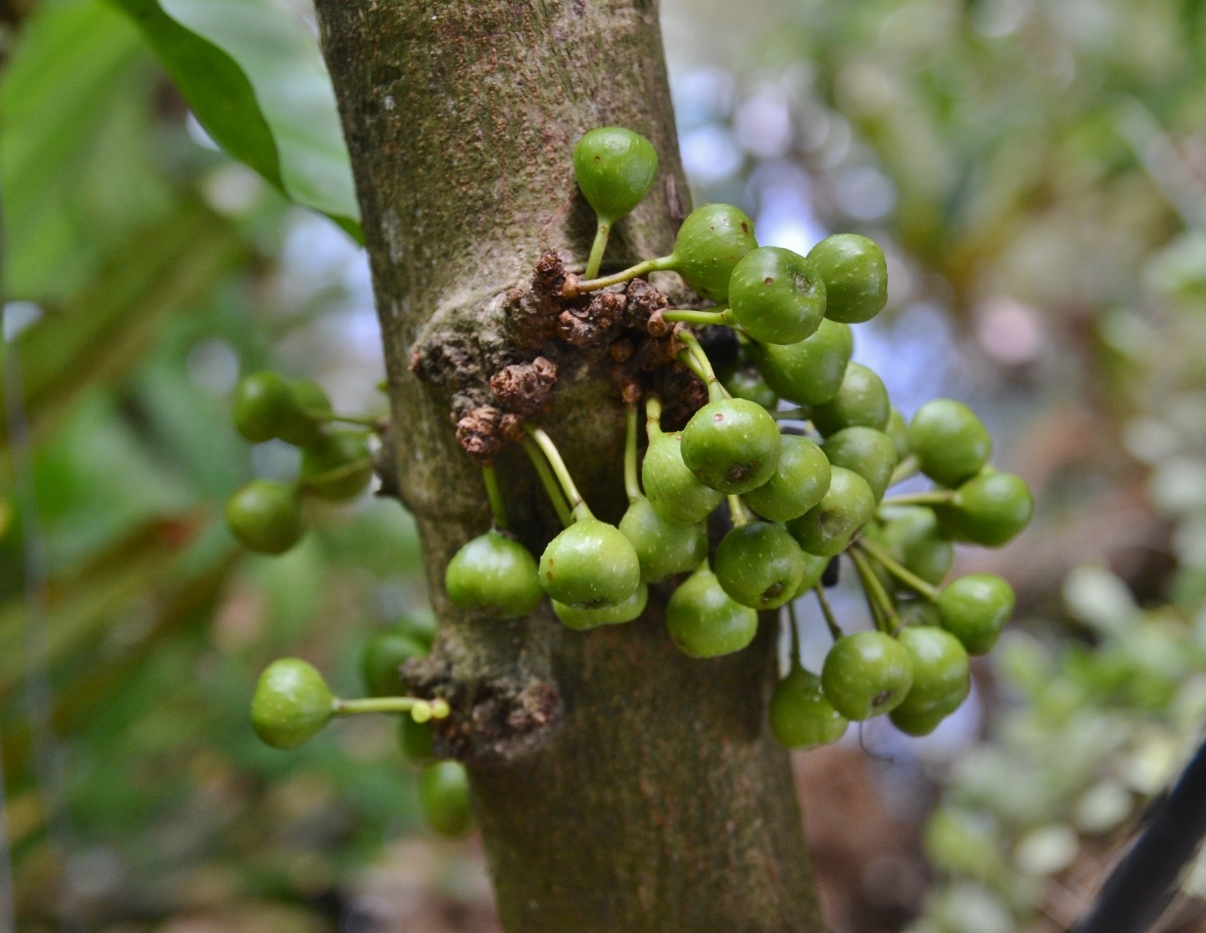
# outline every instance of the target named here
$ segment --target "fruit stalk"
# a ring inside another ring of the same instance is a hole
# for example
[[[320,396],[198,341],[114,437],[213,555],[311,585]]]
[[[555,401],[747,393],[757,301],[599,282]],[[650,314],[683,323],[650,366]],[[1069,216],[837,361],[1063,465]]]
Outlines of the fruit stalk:
[[[856,542],[852,549],[852,553],[862,551],[878,563],[889,573],[930,601],[936,601],[941,593],[938,589],[913,573],[899,563],[878,543],[864,537]]]

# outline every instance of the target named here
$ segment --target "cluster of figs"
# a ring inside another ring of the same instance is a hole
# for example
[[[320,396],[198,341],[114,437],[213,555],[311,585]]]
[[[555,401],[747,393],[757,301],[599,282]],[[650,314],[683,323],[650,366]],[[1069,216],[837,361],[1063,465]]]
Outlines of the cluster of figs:
[[[709,399],[679,432],[663,430],[661,400],[651,393],[628,407],[623,473],[629,506],[617,526],[594,516],[553,440],[537,423],[524,424],[523,446],[564,527],[536,558],[508,529],[504,497],[492,465],[481,469],[493,527],[460,547],[447,566],[443,582],[450,602],[482,619],[521,619],[548,597],[562,624],[578,632],[631,622],[644,612],[651,584],[672,588],[664,614],[669,637],[685,655],[705,660],[741,651],[756,637],[760,615],[814,593],[834,641],[818,675],[803,668],[793,614],[790,667],[772,695],[769,714],[772,732],[789,748],[808,748],[837,741],[852,722],[887,714],[908,735],[927,735],[962,703],[970,689],[969,657],[990,651],[1015,604],[1012,587],[996,574],[972,573],[948,581],[957,542],[997,548],[1014,538],[1032,518],[1033,498],[1021,478],[991,466],[992,437],[965,404],[946,398],[926,402],[907,420],[893,407],[881,378],[853,359],[852,326],[872,319],[887,303],[887,263],[876,243],[856,234],[829,235],[805,255],[757,243],[751,219],[731,204],[705,204],[684,219],[671,253],[604,276],[598,275],[613,225],[644,200],[658,174],[658,156],[649,140],[623,127],[604,127],[584,134],[572,153],[576,181],[598,217],[597,233],[584,274],[571,284],[581,294],[656,272],[673,271],[712,306],[662,311],[683,345],[677,361],[702,379]],[[249,441],[281,438],[303,449],[302,476],[294,485],[256,481],[236,493],[226,513],[234,534],[251,549],[280,554],[304,533],[299,501],[304,492],[336,500],[357,495],[370,480],[369,420],[337,416],[318,386],[260,372],[239,384],[235,422]],[[334,698],[318,671],[300,659],[280,659],[263,672],[253,702],[253,723],[262,740],[278,748],[295,748],[337,716],[369,712],[402,713],[402,749],[425,766],[422,800],[433,826],[454,834],[469,825],[467,782],[460,764],[431,761],[430,721],[450,714],[446,703],[408,697],[398,667],[430,647],[411,632],[393,632],[371,645],[365,666],[369,699]],[[843,553],[864,590],[874,628],[846,634],[830,609],[822,579]],[[716,367],[691,327],[719,325],[735,331],[739,352]],[[709,554],[707,519],[724,508],[730,529]],[[932,482],[929,488],[887,497],[889,487],[921,474]]]
[[[547,596],[558,619],[575,630],[634,621],[645,609],[649,585],[674,580],[665,620],[672,641],[691,658],[711,658],[742,650],[755,638],[760,611],[775,610],[816,591],[835,639],[818,678],[800,665],[798,646],[770,707],[774,732],[791,748],[833,742],[851,721],[887,714],[910,735],[928,734],[969,692],[969,655],[988,652],[1013,608],[1014,592],[1002,577],[970,574],[947,583],[956,541],[1000,547],[1026,527],[1034,505],[1022,479],[991,467],[992,440],[981,421],[965,404],[949,399],[930,400],[907,421],[892,405],[881,378],[852,359],[852,325],[870,320],[887,304],[887,264],[881,248],[863,236],[842,233],[822,240],[806,256],[778,247],[758,247],[752,221],[734,205],[706,204],[685,218],[671,253],[602,277],[597,274],[612,226],[645,198],[658,172],[657,154],[647,139],[624,128],[608,127],[586,133],[573,152],[576,181],[598,216],[598,231],[585,274],[572,285],[580,294],[658,271],[673,271],[714,306],[665,310],[684,346],[678,360],[705,382],[709,399],[680,432],[663,431],[660,399],[647,394],[643,412],[629,405],[624,463],[629,507],[617,527],[597,518],[582,498],[556,446],[543,427],[528,423],[524,444],[565,526],[537,558],[509,532],[493,468],[482,470],[494,526],[459,549],[445,571],[445,590],[455,606],[500,618],[525,617]],[[830,613],[820,581],[832,561],[846,552],[867,595],[875,630],[845,634]],[[741,351],[717,371],[691,326],[723,325],[735,330]],[[709,555],[707,517],[725,508],[732,527]],[[921,473],[934,482],[931,489],[885,498],[889,487]]]

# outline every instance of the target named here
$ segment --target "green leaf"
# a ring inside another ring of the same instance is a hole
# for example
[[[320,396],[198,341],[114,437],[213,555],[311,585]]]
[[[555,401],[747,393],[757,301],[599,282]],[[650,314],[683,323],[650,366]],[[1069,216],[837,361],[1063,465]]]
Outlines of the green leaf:
[[[301,22],[263,0],[110,0],[133,18],[190,105],[199,122],[223,149],[261,174],[293,200],[328,215],[359,240],[359,211],[333,90],[316,41]]]
[[[4,258],[6,297],[46,302],[60,300],[85,283],[117,243],[170,208],[170,194],[150,162],[153,96],[146,91],[152,77],[151,60],[138,33],[125,18],[98,0],[41,4],[26,23],[0,86],[0,173],[7,252]]]

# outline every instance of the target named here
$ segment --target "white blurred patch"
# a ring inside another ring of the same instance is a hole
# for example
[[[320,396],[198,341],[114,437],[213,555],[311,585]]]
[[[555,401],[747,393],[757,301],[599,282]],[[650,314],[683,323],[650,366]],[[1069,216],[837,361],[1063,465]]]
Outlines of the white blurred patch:
[[[3,305],[3,338],[5,342],[11,342],[27,329],[39,321],[43,315],[41,307],[30,301],[14,301]]]
[[[708,124],[688,132],[680,139],[680,145],[684,170],[693,184],[711,184],[728,178],[735,174],[743,162],[743,156],[732,133],[727,129],[718,125]]]
[[[217,396],[225,395],[233,389],[239,374],[240,364],[238,354],[230,344],[220,339],[206,339],[198,342],[190,349],[186,363],[188,373],[193,382],[210,393]]]
[[[1034,309],[1023,303],[1005,296],[996,296],[985,301],[977,311],[975,322],[975,334],[985,353],[999,363],[1011,366],[1020,366],[1036,359],[1042,345],[1043,331],[1039,316]]]
[[[780,158],[788,152],[793,138],[793,126],[787,93],[781,88],[770,85],[760,88],[740,103],[734,122],[737,141],[748,152],[761,158]]]

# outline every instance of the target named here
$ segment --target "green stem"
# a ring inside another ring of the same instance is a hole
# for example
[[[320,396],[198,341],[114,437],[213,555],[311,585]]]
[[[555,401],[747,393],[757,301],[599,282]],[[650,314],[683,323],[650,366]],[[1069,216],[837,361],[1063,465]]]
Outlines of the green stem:
[[[940,595],[940,590],[910,571],[893,558],[887,550],[877,543],[865,538],[860,538],[854,545],[854,549],[861,550],[882,566],[890,574],[931,602],[937,601]]]
[[[553,471],[559,484],[565,495],[575,521],[593,518],[593,515],[580,494],[556,446],[544,430],[532,423],[524,423],[524,429],[540,448]]]
[[[877,606],[885,631],[892,635],[899,630],[900,623],[889,595],[863,553],[855,547],[848,552],[856,567],[862,584],[870,602]]]
[[[650,395],[646,399],[645,405],[646,417],[646,429],[648,437],[651,443],[653,438],[662,436],[663,432],[661,428],[660,420],[662,411],[659,397]]]
[[[672,255],[655,259],[646,260],[620,272],[611,275],[598,278],[580,280],[575,285],[568,281],[563,288],[563,295],[567,298],[572,298],[582,293],[596,290],[622,283],[651,272],[671,269],[676,257]]]
[[[611,224],[599,219],[597,231],[592,246],[584,273],[584,278],[588,280],[594,279],[598,272],[608,243]]]
[[[505,505],[495,470],[493,466],[483,466],[482,471],[485,488],[492,514],[494,526],[500,530],[506,530],[508,522]]]
[[[911,453],[898,463],[890,477],[888,485],[890,487],[899,483],[915,475],[919,472],[919,467],[916,459]]]
[[[720,401],[731,397],[718,380],[712,367],[711,363],[697,338],[688,331],[684,330],[678,334],[679,338],[687,347],[699,369],[692,369],[705,381],[711,402]]]
[[[740,527],[751,522],[753,520],[751,515],[747,510],[738,495],[728,495],[728,501],[733,527]]]
[[[798,667],[802,667],[801,653],[801,646],[799,632],[799,624],[796,615],[794,601],[790,601],[786,604],[788,612],[789,622],[791,629],[791,655],[794,666]]]
[[[810,411],[805,408],[799,407],[771,412],[772,416],[777,420],[806,422],[810,421],[811,415]]]
[[[381,417],[328,414],[317,419],[322,420],[359,425],[367,428],[376,433],[381,433],[387,420]]]
[[[441,698],[430,701],[412,697],[381,697],[379,698],[346,699],[334,698],[332,705],[333,715],[342,716],[370,713],[386,713],[409,712],[416,721],[423,722],[429,719],[445,719],[450,713],[449,704]]]
[[[359,459],[308,479],[299,481],[301,487],[305,489],[314,489],[326,483],[335,482],[356,474],[367,466],[372,467],[372,459]]]
[[[950,504],[955,501],[957,494],[954,490],[943,491],[936,490],[930,491],[906,494],[894,497],[885,498],[881,503],[882,506],[927,505],[937,505]]]
[[[720,311],[716,310],[676,309],[661,312],[665,321],[672,322],[685,323],[693,325],[703,326],[714,325],[727,326],[731,324],[727,310]]]
[[[813,589],[819,603],[825,622],[830,633],[835,641],[843,637],[844,633],[836,621],[832,608],[824,592],[824,588],[822,584],[818,583]]]
[[[626,494],[630,503],[635,502],[642,496],[638,478],[637,455],[637,411],[635,403],[626,406],[626,433],[624,457],[624,477]]]
[[[530,437],[524,436],[522,443],[546,491],[563,526],[567,527],[573,523],[573,517],[561,489],[551,471],[549,465],[540,449]]]

